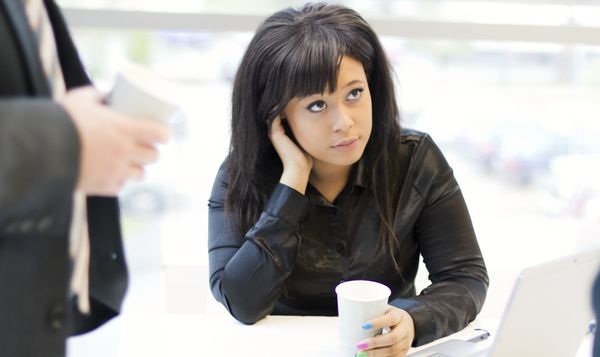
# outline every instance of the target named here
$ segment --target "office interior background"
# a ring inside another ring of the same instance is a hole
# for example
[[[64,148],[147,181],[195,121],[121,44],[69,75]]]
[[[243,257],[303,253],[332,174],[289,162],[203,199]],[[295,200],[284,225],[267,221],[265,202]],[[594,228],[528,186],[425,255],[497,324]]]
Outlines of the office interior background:
[[[491,277],[491,287],[482,315],[499,317],[517,272],[526,266],[593,246],[600,241],[600,0],[351,0],[342,2],[362,14],[378,32],[397,76],[397,97],[402,114],[402,125],[430,133],[447,157],[463,190]],[[240,0],[58,0],[64,11],[83,60],[98,88],[108,93],[123,63],[139,63],[173,86],[167,92],[183,110],[172,124],[173,140],[161,148],[161,161],[148,169],[145,181],[127,186],[120,196],[126,249],[130,270],[130,288],[121,317],[90,334],[69,340],[68,356],[162,356],[169,343],[186,341],[161,328],[161,321],[170,316],[201,316],[219,308],[209,292],[207,263],[207,203],[216,171],[228,152],[231,84],[238,64],[256,26],[267,16],[283,7],[303,5],[303,1],[287,0],[244,1]],[[426,269],[421,269],[418,287],[427,285]]]

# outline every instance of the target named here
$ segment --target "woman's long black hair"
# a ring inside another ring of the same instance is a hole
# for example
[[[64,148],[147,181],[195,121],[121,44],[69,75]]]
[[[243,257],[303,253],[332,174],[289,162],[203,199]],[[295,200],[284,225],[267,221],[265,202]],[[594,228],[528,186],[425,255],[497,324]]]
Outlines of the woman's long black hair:
[[[235,77],[232,99],[232,122],[228,172],[230,179],[226,201],[226,209],[244,234],[255,224],[282,173],[282,164],[268,137],[269,122],[282,112],[291,99],[335,90],[340,61],[343,56],[348,56],[362,63],[367,77],[372,100],[372,132],[362,158],[366,175],[364,179],[374,198],[380,219],[380,235],[378,248],[387,250],[395,268],[400,271],[394,254],[399,247],[393,230],[396,205],[400,191],[397,154],[400,143],[399,111],[396,103],[391,69],[379,40],[370,26],[357,12],[343,6],[322,4],[308,4],[299,9],[289,8],[273,14],[258,28],[245,53]]]

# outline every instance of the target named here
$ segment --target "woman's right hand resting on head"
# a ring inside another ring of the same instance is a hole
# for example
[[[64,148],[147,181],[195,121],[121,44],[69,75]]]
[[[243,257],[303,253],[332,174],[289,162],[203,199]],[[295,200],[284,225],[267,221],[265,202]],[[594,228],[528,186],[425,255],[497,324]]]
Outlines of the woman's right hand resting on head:
[[[275,149],[283,164],[283,172],[279,182],[303,194],[304,194],[306,189],[311,170],[313,165],[313,161],[312,157],[299,147],[285,132],[281,117],[277,116],[273,121],[270,127],[269,137]]]

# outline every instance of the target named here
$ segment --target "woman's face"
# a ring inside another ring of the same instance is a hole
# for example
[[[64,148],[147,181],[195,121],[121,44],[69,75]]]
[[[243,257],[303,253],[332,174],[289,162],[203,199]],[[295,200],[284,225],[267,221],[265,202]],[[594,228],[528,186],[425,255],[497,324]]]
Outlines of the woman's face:
[[[372,127],[372,107],[370,93],[365,72],[361,63],[347,56],[342,58],[339,69],[335,93],[329,93],[327,88],[323,94],[316,94],[305,97],[295,97],[288,104],[283,113],[297,141],[308,154],[313,157],[315,170],[325,166],[338,166],[347,167],[360,160],[369,139]]]

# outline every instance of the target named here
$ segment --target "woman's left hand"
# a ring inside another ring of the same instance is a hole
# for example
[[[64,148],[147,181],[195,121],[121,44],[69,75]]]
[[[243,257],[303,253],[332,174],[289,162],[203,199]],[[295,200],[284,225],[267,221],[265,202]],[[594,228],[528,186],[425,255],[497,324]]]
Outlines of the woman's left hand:
[[[414,324],[411,316],[404,310],[388,305],[388,309],[386,310],[385,314],[369,321],[364,324],[362,328],[372,326],[371,329],[376,330],[386,328],[390,329],[389,333],[383,334],[360,341],[357,346],[362,351],[355,356],[360,357],[375,357],[386,356],[401,357],[406,355],[413,342],[415,333]]]

